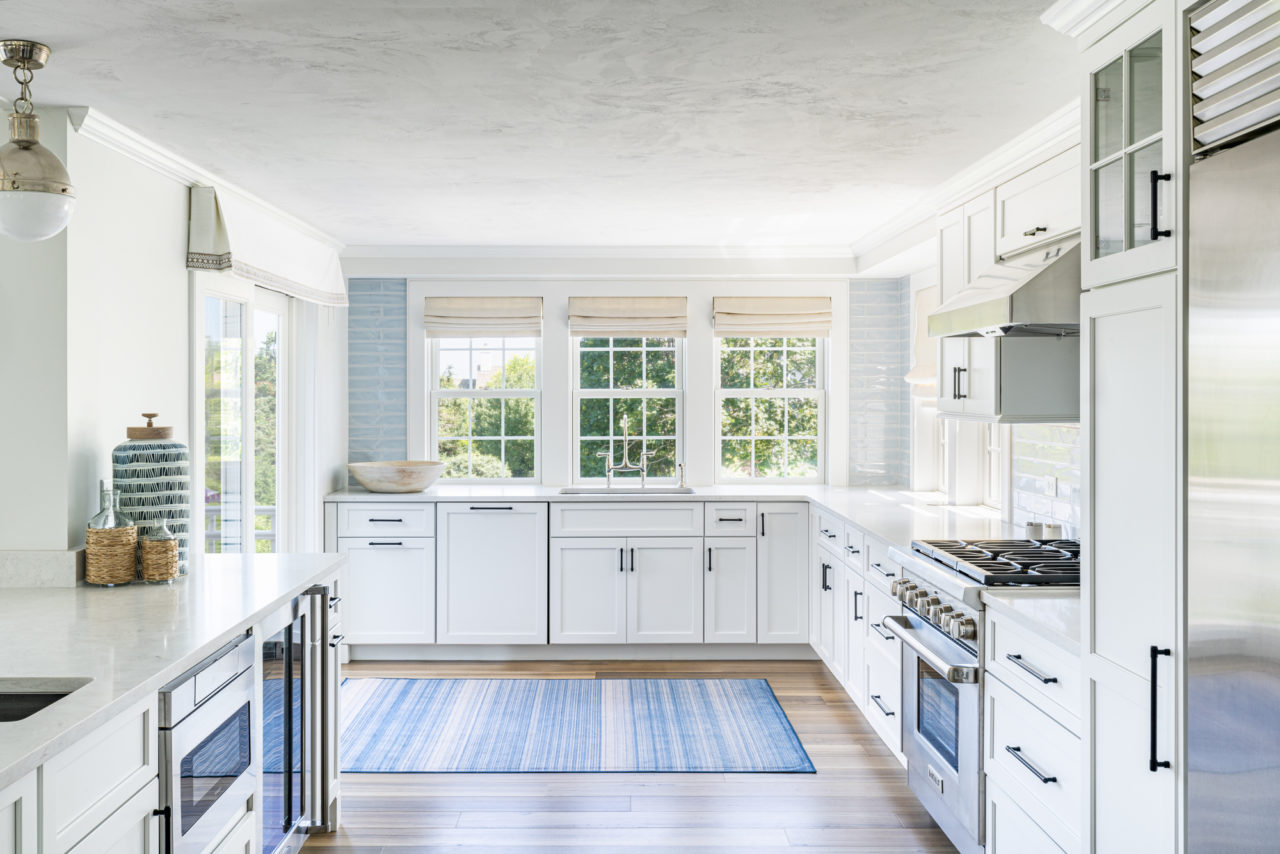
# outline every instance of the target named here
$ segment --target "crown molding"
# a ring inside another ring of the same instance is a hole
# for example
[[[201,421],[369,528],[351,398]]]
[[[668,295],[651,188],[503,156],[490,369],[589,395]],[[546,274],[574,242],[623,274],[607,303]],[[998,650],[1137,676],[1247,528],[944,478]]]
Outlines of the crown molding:
[[[1040,19],[1043,24],[1071,38],[1077,38],[1112,12],[1130,0],[1059,0],[1041,15]]]
[[[350,245],[341,253],[344,259],[376,258],[383,259],[642,259],[694,260],[713,259],[735,260],[852,259],[852,251],[848,245],[711,246],[541,245]]]
[[[345,246],[342,242],[312,225],[266,201],[259,196],[240,187],[199,166],[191,161],[152,141],[91,107],[78,106],[66,108],[73,127],[78,135],[123,155],[171,179],[189,186],[213,186],[220,192],[231,192],[249,201],[269,214],[310,237],[324,243],[340,253]]]

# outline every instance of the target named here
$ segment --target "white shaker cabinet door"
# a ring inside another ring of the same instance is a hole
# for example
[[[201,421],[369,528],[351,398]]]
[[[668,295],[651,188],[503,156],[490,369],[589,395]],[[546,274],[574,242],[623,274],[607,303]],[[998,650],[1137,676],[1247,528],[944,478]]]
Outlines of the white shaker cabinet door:
[[[435,642],[435,541],[431,538],[402,538],[401,537],[338,538],[338,551],[348,556],[348,565],[344,572],[343,619],[347,644],[418,644]]]
[[[547,644],[548,572],[547,503],[478,503],[442,503],[437,505],[437,640],[443,644]]]
[[[756,639],[756,542],[754,537],[718,537],[705,539],[704,619],[705,641],[709,643],[754,643]]]
[[[160,854],[160,827],[161,817],[155,814],[159,800],[159,779],[153,779],[148,785],[139,791],[100,824],[70,850],[69,854]]]
[[[580,643],[625,643],[627,639],[627,605],[626,538],[552,538],[550,542],[550,642],[567,644]]]
[[[808,506],[805,502],[757,503],[756,535],[757,549],[757,642],[762,643],[806,644],[809,640],[808,558],[810,538]]]
[[[631,538],[627,544],[628,609],[627,636],[628,643],[701,643],[703,639],[703,600],[702,537],[657,538]]]
[[[38,823],[37,796],[37,772],[33,770],[24,777],[0,790],[0,854],[37,854]]]
[[[860,571],[845,569],[846,592],[847,632],[847,659],[845,667],[845,688],[859,705],[866,704],[866,683],[867,605],[865,580]]]

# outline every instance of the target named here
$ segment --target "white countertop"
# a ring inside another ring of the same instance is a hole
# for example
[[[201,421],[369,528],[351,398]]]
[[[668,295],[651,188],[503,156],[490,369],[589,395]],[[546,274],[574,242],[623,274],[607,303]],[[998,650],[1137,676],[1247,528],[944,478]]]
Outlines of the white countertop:
[[[982,598],[988,609],[1010,617],[1038,635],[1051,641],[1074,655],[1080,655],[1081,619],[1080,591],[1078,587],[1061,587],[1042,589],[1022,588],[1012,589],[989,588],[982,592]]]
[[[327,576],[346,559],[339,555],[257,555],[206,555],[204,568],[169,585],[134,584],[118,588],[97,587],[9,589],[0,592],[0,627],[4,635],[4,652],[0,656],[0,678],[87,677],[93,681],[23,721],[0,722],[0,790],[113,716],[148,695],[314,583]]]
[[[741,485],[696,486],[694,494],[610,495],[562,495],[555,486],[482,484],[452,485],[438,483],[424,492],[396,494],[371,493],[357,486],[327,495],[327,502],[436,502],[480,500],[594,502],[642,501],[646,502],[739,500],[762,501],[807,501],[893,545],[908,545],[912,539],[962,538],[985,539],[1015,536],[1016,532],[1002,522],[998,512],[986,507],[945,505],[939,493],[913,493],[899,488],[863,488],[795,485],[779,486]]]

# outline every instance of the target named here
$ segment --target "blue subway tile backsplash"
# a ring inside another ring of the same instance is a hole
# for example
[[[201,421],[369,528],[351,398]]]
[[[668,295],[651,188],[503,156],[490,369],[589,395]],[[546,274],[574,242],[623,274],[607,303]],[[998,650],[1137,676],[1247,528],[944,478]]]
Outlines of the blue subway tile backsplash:
[[[351,279],[348,283],[348,372],[349,438],[348,457],[351,462],[404,459],[408,456],[407,437],[407,364],[406,360],[407,282],[403,279]]]
[[[910,296],[909,279],[889,280],[853,280],[850,285],[850,410],[849,485],[854,486],[902,485],[909,482],[910,449],[909,388],[904,378],[910,367]]]

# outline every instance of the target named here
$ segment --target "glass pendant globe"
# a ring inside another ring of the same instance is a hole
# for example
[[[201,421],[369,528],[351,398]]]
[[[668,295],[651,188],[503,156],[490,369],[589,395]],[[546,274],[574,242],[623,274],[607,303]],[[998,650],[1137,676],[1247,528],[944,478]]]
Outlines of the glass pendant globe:
[[[35,191],[9,191],[0,192],[0,235],[24,242],[34,242],[47,239],[59,233],[68,225],[75,207],[75,198],[67,195]]]

